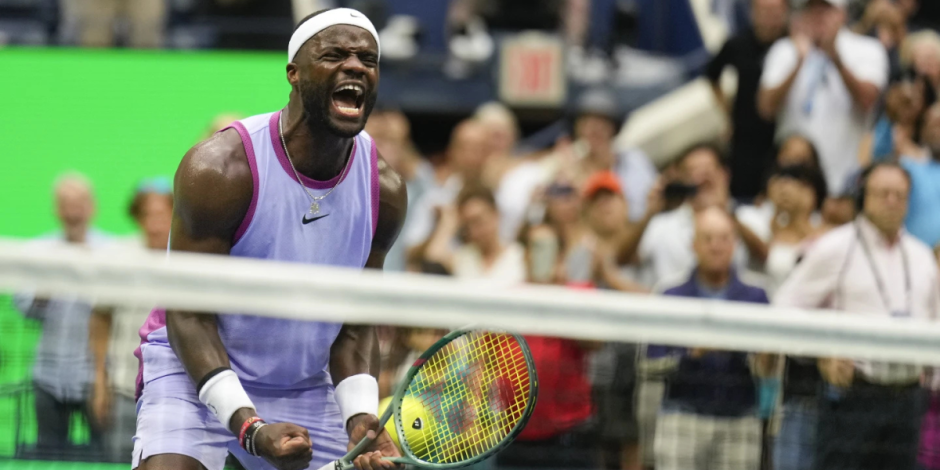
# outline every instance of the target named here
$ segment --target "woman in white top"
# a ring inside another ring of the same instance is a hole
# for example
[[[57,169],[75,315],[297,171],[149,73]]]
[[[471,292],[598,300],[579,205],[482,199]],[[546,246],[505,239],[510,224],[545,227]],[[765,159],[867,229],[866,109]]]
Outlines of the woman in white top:
[[[826,182],[819,171],[808,166],[795,165],[776,168],[768,180],[766,192],[767,200],[760,208],[742,207],[736,213],[742,238],[749,250],[752,258],[761,263],[768,280],[767,290],[771,298],[798,261],[804,243],[820,234],[823,229],[818,213],[827,194]]]

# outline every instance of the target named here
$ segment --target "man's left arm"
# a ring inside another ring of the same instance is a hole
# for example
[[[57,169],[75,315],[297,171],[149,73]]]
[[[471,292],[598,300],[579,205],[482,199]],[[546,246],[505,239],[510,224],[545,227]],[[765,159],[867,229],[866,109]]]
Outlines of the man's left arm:
[[[837,46],[836,36],[822,45],[822,49],[829,56],[839,73],[856,106],[861,110],[866,113],[872,110],[877,103],[888,77],[888,63],[887,54],[883,49],[871,54],[865,54],[865,57],[857,57],[847,56],[844,51],[840,52]]]
[[[378,402],[378,387],[377,380],[380,370],[380,355],[378,339],[373,325],[345,324],[331,347],[330,358],[330,372],[336,388],[336,396],[350,440],[349,449],[365,437],[369,429],[377,433],[377,438],[367,451],[354,460],[356,467],[362,470],[390,468],[394,465],[380,458],[400,455],[389,435],[380,428],[377,414]],[[371,269],[382,269],[386,255],[396,240],[403,224],[407,210],[407,194],[403,179],[380,156],[378,160],[380,184],[379,213],[370,254],[365,267]]]

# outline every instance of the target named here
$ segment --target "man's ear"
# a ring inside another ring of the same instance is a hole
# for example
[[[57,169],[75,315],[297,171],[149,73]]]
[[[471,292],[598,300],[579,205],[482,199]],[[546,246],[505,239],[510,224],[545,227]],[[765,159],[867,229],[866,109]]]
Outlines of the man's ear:
[[[290,84],[295,87],[299,84],[299,70],[298,65],[294,62],[289,62],[286,67],[287,79]]]

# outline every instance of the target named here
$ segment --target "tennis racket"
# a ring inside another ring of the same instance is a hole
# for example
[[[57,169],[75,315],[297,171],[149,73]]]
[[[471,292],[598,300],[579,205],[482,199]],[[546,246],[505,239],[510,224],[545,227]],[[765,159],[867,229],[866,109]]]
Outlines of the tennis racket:
[[[523,338],[514,334],[469,330],[450,332],[422,354],[409,369],[380,419],[380,430],[392,418],[402,453],[401,457],[384,458],[391,462],[438,470],[464,467],[486,459],[512,442],[525,426],[535,407],[538,387],[536,372],[529,348]],[[341,459],[323,466],[319,470],[351,470],[354,466],[351,462],[371,444],[375,437],[370,431],[371,438],[367,436]]]

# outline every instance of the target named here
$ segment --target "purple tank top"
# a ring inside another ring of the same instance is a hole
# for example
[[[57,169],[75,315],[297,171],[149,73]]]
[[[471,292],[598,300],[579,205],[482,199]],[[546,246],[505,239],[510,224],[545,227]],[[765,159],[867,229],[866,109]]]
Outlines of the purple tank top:
[[[302,176],[298,183],[281,145],[278,130],[279,112],[247,118],[232,125],[241,137],[252,173],[254,191],[251,204],[236,234],[230,255],[283,261],[358,268],[363,268],[369,256],[378,216],[379,185],[376,147],[365,131],[356,136],[346,173],[329,181],[316,181]],[[331,383],[327,370],[330,348],[342,324],[288,320],[221,313],[219,317],[219,333],[230,359],[232,368],[243,382],[254,387],[285,389],[309,388]],[[164,310],[155,310],[141,329],[142,344],[137,353],[141,363],[138,392],[143,383],[168,374],[185,372],[182,365],[168,345]],[[312,201],[301,186],[301,182],[315,196],[324,195],[336,184],[336,189],[327,197],[319,201],[320,211],[315,217],[307,213]]]

